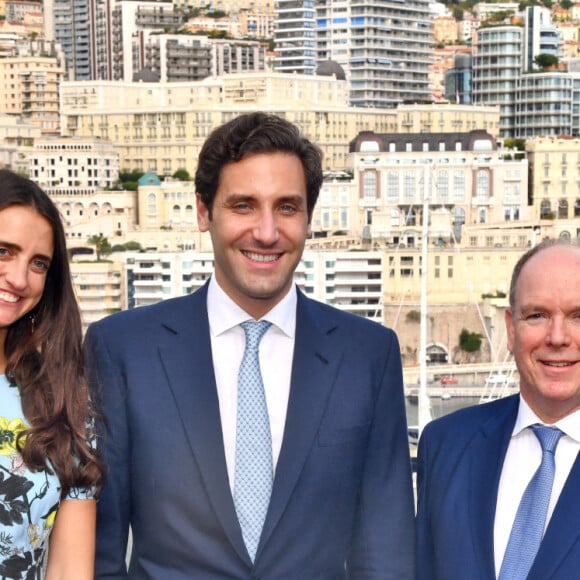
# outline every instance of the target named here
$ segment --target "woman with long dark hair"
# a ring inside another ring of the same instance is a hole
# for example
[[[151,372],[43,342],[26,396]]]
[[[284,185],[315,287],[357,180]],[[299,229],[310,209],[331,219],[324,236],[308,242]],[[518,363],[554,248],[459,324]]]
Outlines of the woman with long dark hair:
[[[46,564],[46,579],[89,579],[93,577],[95,509],[95,495],[101,483],[102,469],[91,443],[93,416],[83,367],[81,321],[71,281],[63,226],[57,209],[48,196],[33,182],[4,169],[0,171],[0,577],[40,579]],[[48,563],[44,562],[48,545]]]

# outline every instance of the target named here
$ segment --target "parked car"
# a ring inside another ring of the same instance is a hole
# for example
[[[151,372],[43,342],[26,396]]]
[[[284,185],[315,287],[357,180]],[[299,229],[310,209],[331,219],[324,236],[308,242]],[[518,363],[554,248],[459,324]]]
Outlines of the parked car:
[[[491,384],[505,384],[511,386],[515,384],[516,380],[511,376],[504,374],[500,373],[488,376],[487,382]]]
[[[456,384],[458,383],[458,379],[452,376],[446,376],[441,378],[441,384]]]

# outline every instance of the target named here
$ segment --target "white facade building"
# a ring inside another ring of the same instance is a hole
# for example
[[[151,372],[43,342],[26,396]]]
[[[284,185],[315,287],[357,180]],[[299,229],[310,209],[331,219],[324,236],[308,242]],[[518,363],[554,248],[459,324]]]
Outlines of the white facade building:
[[[295,282],[308,296],[370,319],[382,322],[382,278],[383,256],[381,252],[306,250],[295,274]],[[127,303],[129,308],[152,304],[168,298],[190,294],[205,284],[213,272],[214,264],[213,252],[186,251],[174,253],[126,253]]]
[[[81,188],[85,193],[93,193],[100,189],[112,189],[118,181],[119,173],[119,155],[115,147],[111,142],[95,139],[76,137],[56,137],[37,140],[29,158],[29,176],[49,193],[63,193],[67,190],[74,194]]]

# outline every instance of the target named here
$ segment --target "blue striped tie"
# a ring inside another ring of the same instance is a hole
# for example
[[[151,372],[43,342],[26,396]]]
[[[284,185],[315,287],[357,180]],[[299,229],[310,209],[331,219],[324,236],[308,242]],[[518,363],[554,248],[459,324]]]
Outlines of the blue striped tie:
[[[273,474],[270,424],[259,362],[259,343],[271,324],[265,321],[247,321],[242,324],[246,338],[246,346],[239,372],[238,385],[238,398],[234,495],[234,501],[245,544],[252,561],[254,561],[269,503],[272,487]]]
[[[530,481],[522,497],[514,522],[500,571],[499,580],[525,580],[532,566],[542,540],[555,472],[555,449],[563,432],[556,428],[535,424],[532,428],[542,447],[542,458],[540,466]]]

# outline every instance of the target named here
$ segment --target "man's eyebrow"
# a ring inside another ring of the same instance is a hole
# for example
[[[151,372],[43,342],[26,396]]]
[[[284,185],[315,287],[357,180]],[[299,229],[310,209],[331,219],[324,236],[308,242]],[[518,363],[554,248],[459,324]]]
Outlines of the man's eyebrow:
[[[258,196],[250,194],[244,194],[232,192],[223,196],[225,197],[224,201],[228,203],[243,201],[250,201],[257,200]],[[298,205],[304,205],[306,202],[303,195],[297,194],[289,194],[281,196],[275,200],[278,203],[286,203],[290,202],[294,203]]]
[[[279,201],[284,202],[290,202],[295,203],[298,205],[304,205],[306,201],[302,195],[298,194],[291,194],[283,196],[279,199]]]

